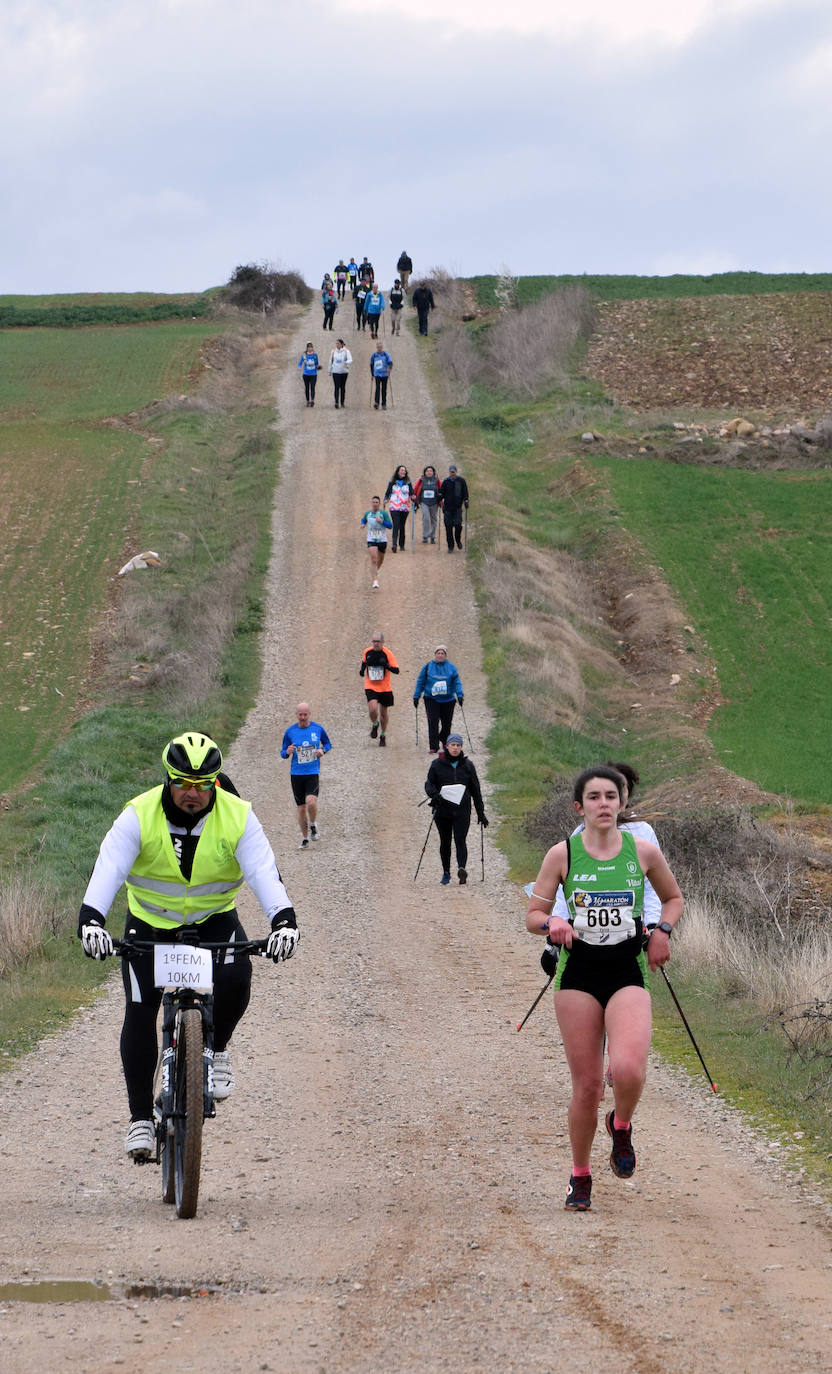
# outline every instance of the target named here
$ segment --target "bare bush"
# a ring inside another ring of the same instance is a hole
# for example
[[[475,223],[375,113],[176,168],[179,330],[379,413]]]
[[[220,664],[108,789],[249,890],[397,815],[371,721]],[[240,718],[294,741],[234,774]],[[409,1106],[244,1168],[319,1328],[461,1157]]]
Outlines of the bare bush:
[[[590,296],[582,287],[569,287],[549,295],[530,306],[517,310],[506,310],[486,338],[481,379],[485,383],[529,397],[539,396],[566,375],[569,358],[576,345],[590,333],[593,320],[593,308]]]
[[[437,344],[437,358],[441,383],[445,394],[441,398],[445,405],[466,405],[477,373],[478,359],[469,334],[459,324],[453,324],[440,331]]]
[[[500,269],[495,286],[495,297],[499,308],[502,313],[517,308],[517,302],[519,278],[513,274],[510,268],[504,264]]]
[[[5,976],[41,950],[46,939],[57,934],[61,925],[61,912],[56,893],[26,873],[14,871],[0,882],[0,977]]]
[[[469,285],[455,277],[442,267],[433,267],[426,276],[410,283],[410,291],[419,286],[427,286],[433,294],[438,324],[444,324],[446,320],[462,320],[470,316],[472,309],[472,299]]]
[[[312,293],[300,274],[294,271],[281,271],[271,264],[264,262],[236,266],[226,288],[226,298],[239,309],[269,314],[286,304],[308,304],[312,297]]]
[[[832,929],[828,924],[799,923],[782,934],[773,923],[761,920],[754,924],[737,920],[731,908],[708,897],[695,897],[686,903],[685,914],[674,939],[674,959],[685,972],[706,970],[723,995],[751,1001],[757,1010],[787,1028],[794,1043],[832,1038],[832,1017],[825,1021],[816,1012],[832,982]],[[803,1027],[811,1022],[811,1033]]]

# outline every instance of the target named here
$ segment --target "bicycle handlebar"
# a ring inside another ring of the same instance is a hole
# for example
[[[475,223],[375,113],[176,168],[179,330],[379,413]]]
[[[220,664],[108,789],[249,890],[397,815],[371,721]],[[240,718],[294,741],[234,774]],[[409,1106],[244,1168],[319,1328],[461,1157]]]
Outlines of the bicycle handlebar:
[[[255,953],[266,956],[267,939],[239,941],[205,942],[172,938],[168,943],[189,944],[196,948],[212,951],[226,951],[231,949],[239,953]],[[128,959],[131,954],[151,950],[164,941],[136,939],[115,939],[113,943],[115,955]]]

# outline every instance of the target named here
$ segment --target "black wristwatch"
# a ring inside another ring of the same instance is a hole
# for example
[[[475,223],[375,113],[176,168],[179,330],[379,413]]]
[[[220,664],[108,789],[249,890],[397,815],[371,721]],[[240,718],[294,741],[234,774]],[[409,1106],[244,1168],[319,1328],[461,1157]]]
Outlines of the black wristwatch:
[[[661,921],[652,928],[655,930],[659,930],[671,937],[673,932],[673,926],[666,921]]]

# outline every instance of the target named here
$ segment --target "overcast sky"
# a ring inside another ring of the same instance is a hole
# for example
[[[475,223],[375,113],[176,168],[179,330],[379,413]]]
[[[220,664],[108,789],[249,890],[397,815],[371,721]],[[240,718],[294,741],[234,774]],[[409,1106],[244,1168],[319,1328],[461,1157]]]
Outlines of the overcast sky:
[[[3,125],[0,293],[195,289],[223,283],[239,262],[266,261],[299,269],[314,286],[339,257],[369,255],[386,285],[402,248],[410,252],[417,272],[439,265],[460,275],[494,271],[638,273],[829,270],[832,266],[832,4],[825,0],[496,0],[140,0],[5,0],[0,17],[0,113]]]

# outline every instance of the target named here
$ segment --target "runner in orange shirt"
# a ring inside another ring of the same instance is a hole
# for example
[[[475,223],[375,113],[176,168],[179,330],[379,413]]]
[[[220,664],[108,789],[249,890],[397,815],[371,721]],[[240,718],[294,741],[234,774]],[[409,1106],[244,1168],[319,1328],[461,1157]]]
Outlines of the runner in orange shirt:
[[[359,672],[365,679],[365,695],[367,700],[371,727],[370,734],[372,739],[378,738],[379,747],[385,747],[389,707],[394,704],[391,675],[400,673],[399,666],[392,651],[384,646],[384,635],[379,631],[373,631],[371,644],[364,651]]]

